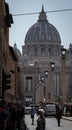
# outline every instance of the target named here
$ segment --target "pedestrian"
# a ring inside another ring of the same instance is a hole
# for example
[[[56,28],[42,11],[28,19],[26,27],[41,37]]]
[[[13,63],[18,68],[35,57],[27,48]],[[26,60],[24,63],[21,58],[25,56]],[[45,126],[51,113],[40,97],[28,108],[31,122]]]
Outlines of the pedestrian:
[[[57,106],[56,107],[56,118],[58,126],[60,126],[62,115],[63,112],[62,111],[61,107]]]
[[[32,105],[31,107],[31,114],[32,124],[30,125],[34,125],[34,121],[35,109]]]
[[[16,130],[17,122],[17,115],[15,109],[15,107],[13,106],[11,107],[10,108],[10,115],[7,121],[6,129],[4,130]]]
[[[5,108],[3,104],[0,104],[0,130],[5,130],[6,126],[6,122],[7,118],[5,117],[7,117],[5,112]]]
[[[17,124],[16,128],[18,128],[18,130],[20,130],[21,124],[23,123],[24,117],[24,111],[22,106],[20,105],[18,106],[17,107],[16,113],[17,117]]]
[[[39,109],[38,111],[38,115],[37,124],[36,130],[45,130],[46,121],[45,120],[44,110],[43,109]]]

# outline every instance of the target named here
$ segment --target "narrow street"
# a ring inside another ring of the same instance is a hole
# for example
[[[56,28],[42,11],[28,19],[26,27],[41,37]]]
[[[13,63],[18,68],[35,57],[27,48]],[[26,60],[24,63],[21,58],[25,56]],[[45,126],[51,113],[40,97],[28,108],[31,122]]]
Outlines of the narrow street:
[[[43,130],[72,130],[72,0],[36,0],[38,1],[30,0],[32,1],[26,0],[0,0],[0,130],[37,130],[36,128]],[[37,120],[38,119],[37,115],[42,117],[44,114],[45,118]],[[48,116],[54,116],[52,117],[46,117]],[[61,123],[58,119],[61,119]],[[35,119],[34,117],[35,114]]]

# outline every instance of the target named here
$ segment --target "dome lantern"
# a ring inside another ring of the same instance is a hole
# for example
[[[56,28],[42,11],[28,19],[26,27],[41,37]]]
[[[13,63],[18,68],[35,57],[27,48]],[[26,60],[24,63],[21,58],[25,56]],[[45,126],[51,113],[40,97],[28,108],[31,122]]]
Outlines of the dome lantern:
[[[44,11],[44,6],[42,6],[42,11],[41,11],[39,16],[39,20],[47,20],[47,17],[45,12]]]

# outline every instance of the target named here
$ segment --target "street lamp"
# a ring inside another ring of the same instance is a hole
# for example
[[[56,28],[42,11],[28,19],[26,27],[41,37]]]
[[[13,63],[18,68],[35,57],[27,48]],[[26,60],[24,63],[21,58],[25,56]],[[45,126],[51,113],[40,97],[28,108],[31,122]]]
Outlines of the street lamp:
[[[54,101],[54,94],[55,96],[54,91],[54,75],[55,63],[52,61],[50,62],[51,66],[51,72],[50,77],[51,75],[50,79],[51,81],[50,82],[51,90],[50,91],[51,95],[49,96],[51,96],[51,100]]]
[[[51,64],[52,71],[54,71],[55,65],[54,61],[53,63],[52,61]]]
[[[36,89],[39,88],[42,83],[44,83],[43,90],[43,96],[44,96],[43,100],[45,101],[45,78],[49,77],[48,76],[48,71],[45,71],[41,76],[40,74],[40,79],[37,84],[36,87]],[[42,96],[41,97],[42,99]]]
[[[39,85],[41,85],[41,80],[39,80]]]
[[[45,83],[44,84],[43,90],[44,100],[45,102],[46,98],[45,100],[46,94],[46,86],[45,81],[48,76],[48,71],[45,71],[41,78],[41,82]]]
[[[41,81],[40,79],[36,86],[37,89],[41,84]]]
[[[61,48],[61,55],[64,59],[66,55],[66,49],[65,48]]]
[[[42,83],[45,79],[46,78],[48,77],[48,71],[45,71],[43,75],[41,77],[41,81]]]
[[[66,99],[66,94],[67,96],[66,92],[66,88],[65,90],[66,84],[66,49],[65,48],[61,48],[61,62],[62,66],[61,73],[61,84],[62,98],[64,99],[61,99],[65,101]]]
[[[45,71],[45,77],[48,77],[48,71]]]
[[[37,87],[39,87],[39,83],[37,83]]]
[[[46,99],[44,97],[44,103]]]

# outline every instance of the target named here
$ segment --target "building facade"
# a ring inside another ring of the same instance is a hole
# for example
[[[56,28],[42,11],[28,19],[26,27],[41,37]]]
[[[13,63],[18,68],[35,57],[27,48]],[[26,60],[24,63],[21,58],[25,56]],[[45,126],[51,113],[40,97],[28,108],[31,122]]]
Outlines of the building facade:
[[[69,49],[64,49],[64,48],[61,44],[61,39],[60,35],[58,31],[47,19],[47,17],[43,7],[42,5],[42,9],[39,15],[38,21],[34,24],[31,26],[26,35],[25,40],[25,45],[22,46],[22,54],[19,58],[19,64],[21,71],[20,75],[21,81],[22,90],[23,94],[23,102],[28,104],[32,103],[47,102],[49,101],[54,102],[62,101],[63,102],[67,102],[71,100],[72,96],[72,81],[71,83],[72,75],[72,46],[70,43]],[[45,73],[47,70],[48,74],[46,77]],[[41,83],[38,82],[41,81]],[[43,80],[42,78],[43,76]]]
[[[19,82],[18,75],[18,57],[14,50],[14,48],[9,45],[9,27],[10,29],[12,22],[13,24],[12,13],[11,15],[9,11],[9,7],[8,5],[4,0],[0,0],[0,101],[1,101],[5,102],[2,100],[4,100],[9,103],[13,103],[17,101],[18,101],[19,98],[20,90],[18,90],[20,86],[18,80]],[[6,89],[6,85],[8,84],[4,84],[4,74],[9,74],[11,76],[10,81],[10,89]],[[7,91],[4,91],[5,90]]]

